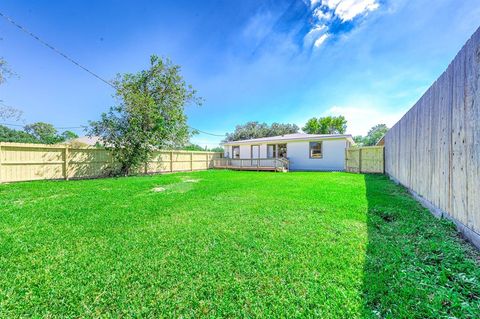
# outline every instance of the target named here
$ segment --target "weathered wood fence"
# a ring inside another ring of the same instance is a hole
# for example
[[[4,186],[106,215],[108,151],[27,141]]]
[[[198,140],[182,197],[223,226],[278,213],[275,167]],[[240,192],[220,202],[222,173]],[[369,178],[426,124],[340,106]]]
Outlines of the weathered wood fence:
[[[446,215],[454,219],[460,228],[464,227],[476,234],[480,246],[480,45],[480,28],[464,46],[447,69],[398,123],[390,129],[385,138],[386,173],[433,205]]]
[[[66,145],[54,145],[11,143],[1,142],[0,147],[0,182],[8,182],[50,179],[69,179],[92,178],[105,176],[115,165],[109,152],[102,148],[87,147],[83,148],[72,148]],[[158,173],[199,170],[204,170],[213,167],[213,160],[221,157],[222,153],[179,151],[161,151],[155,152],[153,158],[139,173]]]
[[[384,146],[371,146],[369,147],[353,147],[346,149],[345,160],[345,168],[347,172],[358,173],[384,173]]]

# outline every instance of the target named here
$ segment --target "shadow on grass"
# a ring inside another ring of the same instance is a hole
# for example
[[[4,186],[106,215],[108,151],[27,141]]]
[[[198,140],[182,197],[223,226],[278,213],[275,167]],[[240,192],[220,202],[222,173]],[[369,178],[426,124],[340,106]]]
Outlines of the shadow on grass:
[[[365,175],[366,195],[368,202],[367,226],[368,230],[368,242],[364,272],[364,318],[480,318],[480,274],[479,253],[459,238],[452,223],[445,220],[438,220],[410,196],[405,188],[395,184],[384,175]]]

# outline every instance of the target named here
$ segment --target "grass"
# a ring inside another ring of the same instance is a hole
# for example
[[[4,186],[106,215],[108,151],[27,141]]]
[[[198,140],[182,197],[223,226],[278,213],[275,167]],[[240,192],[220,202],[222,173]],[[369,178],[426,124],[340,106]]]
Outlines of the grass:
[[[410,197],[405,190],[381,176],[334,173],[274,173],[206,171],[158,176],[78,181],[50,181],[0,185],[0,316],[5,318],[24,317],[299,317],[348,318],[478,318],[480,311],[480,278],[479,255],[459,238],[450,222],[437,220]]]

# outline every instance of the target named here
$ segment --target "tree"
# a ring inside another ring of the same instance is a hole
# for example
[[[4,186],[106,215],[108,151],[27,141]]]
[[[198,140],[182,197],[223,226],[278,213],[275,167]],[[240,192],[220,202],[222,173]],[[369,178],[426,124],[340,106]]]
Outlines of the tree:
[[[180,149],[190,151],[207,151],[207,148],[204,148],[199,145],[195,144],[190,144],[188,145],[187,145]]]
[[[34,136],[30,134],[20,130],[11,129],[5,126],[0,125],[0,142],[6,142],[27,143],[40,143],[38,139]]]
[[[180,73],[180,67],[169,60],[152,55],[149,68],[133,74],[129,73],[117,76],[113,83],[116,89],[117,105],[111,107],[108,113],[103,113],[99,121],[90,122],[89,136],[99,136],[104,143],[106,148],[110,150],[114,158],[120,165],[120,173],[126,175],[137,169],[149,160],[154,150],[167,147],[173,148],[185,145],[191,135],[184,110],[185,105],[191,102],[200,105],[202,100],[198,98],[194,89],[185,83]]]
[[[4,83],[6,80],[6,78],[14,74],[11,71],[6,62],[1,56],[0,59],[0,85]]]
[[[16,121],[20,120],[22,116],[22,112],[19,110],[10,106],[6,105],[0,100],[0,120],[12,120]],[[12,72],[8,67],[6,62],[1,56],[0,59],[0,85],[4,83],[8,77],[12,76]]]
[[[212,152],[219,152],[224,153],[224,148],[222,147],[216,147],[209,150]]]
[[[377,124],[370,129],[366,137],[363,138],[363,145],[367,146],[371,146],[376,145],[381,138],[385,135],[388,130],[388,128],[386,124]]]
[[[293,124],[273,123],[270,127],[267,123],[252,122],[248,122],[242,125],[236,125],[234,133],[227,133],[226,137],[224,142],[257,138],[268,137],[281,135],[297,133],[299,129],[297,125]]]
[[[364,137],[360,135],[356,135],[358,136],[354,136],[353,139],[355,143],[359,146],[363,146],[364,142]]]
[[[7,120],[11,120],[18,121],[21,119],[23,112],[17,109],[7,105],[4,105],[0,100],[0,120],[6,121]]]
[[[68,131],[64,131],[61,135],[61,139],[62,137],[63,141],[67,141],[75,139],[79,137],[77,134],[71,131],[67,130]]]
[[[347,122],[344,116],[337,116],[339,117],[331,116],[316,118],[315,117],[308,120],[304,127],[302,129],[305,133],[310,134],[345,134],[347,126]]]
[[[35,137],[40,143],[47,144],[53,144],[62,142],[65,140],[60,136],[59,136],[57,131],[53,125],[48,123],[42,122],[37,122],[32,124],[26,125],[24,128],[25,132]]]

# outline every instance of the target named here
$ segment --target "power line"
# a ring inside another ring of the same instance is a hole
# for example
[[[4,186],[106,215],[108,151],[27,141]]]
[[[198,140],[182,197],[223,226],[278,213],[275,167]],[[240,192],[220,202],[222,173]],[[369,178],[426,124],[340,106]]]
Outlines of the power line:
[[[0,16],[23,32],[25,33],[46,47],[50,49],[78,67],[89,73],[91,75],[110,86],[115,89],[118,88],[110,82],[73,59],[66,54],[62,52],[39,37],[31,32],[8,16],[1,12],[0,11]],[[220,135],[207,132],[198,129],[190,126],[188,127],[191,129],[208,135],[220,137],[224,137],[226,135]],[[65,129],[72,128],[70,129],[79,128],[84,128],[82,127],[67,127],[58,129]]]
[[[54,126],[55,129],[65,130],[66,129],[83,129],[87,127],[88,126],[80,126],[62,127],[58,127]],[[26,126],[26,125],[15,124],[7,123],[0,123],[0,125],[16,127],[22,127],[22,128]]]
[[[24,127],[25,125],[14,124],[4,123],[0,123],[0,125],[8,126],[17,127]]]
[[[115,88],[113,84],[106,80],[78,62],[71,58],[67,55],[48,43],[22,26],[6,15],[0,11],[0,15],[7,21],[25,33],[39,42],[43,45],[52,50],[70,62],[74,64],[98,79],[103,82],[112,87]]]
[[[205,134],[218,137],[225,137],[225,133],[224,135],[215,134],[207,132],[194,128],[190,126],[189,126],[190,128],[199,132]]]

